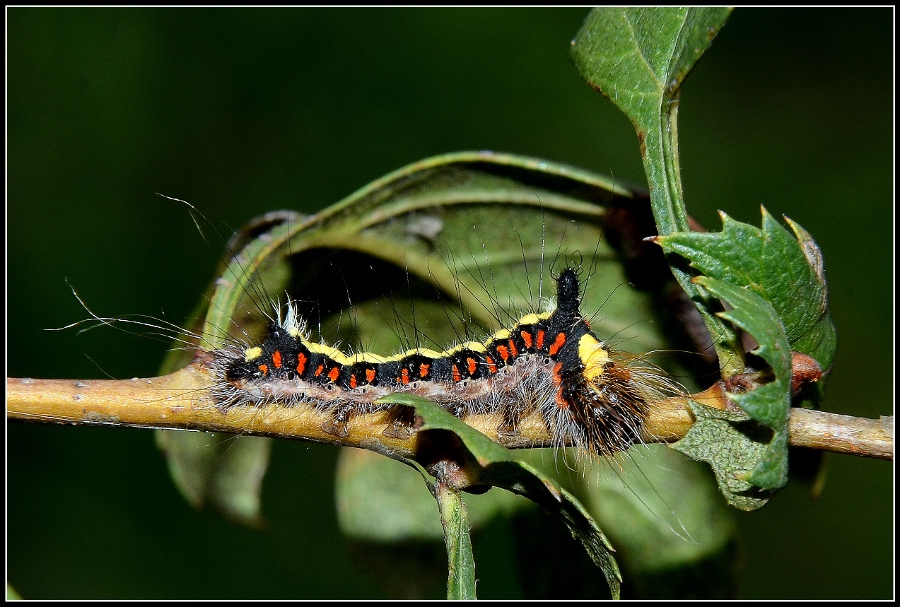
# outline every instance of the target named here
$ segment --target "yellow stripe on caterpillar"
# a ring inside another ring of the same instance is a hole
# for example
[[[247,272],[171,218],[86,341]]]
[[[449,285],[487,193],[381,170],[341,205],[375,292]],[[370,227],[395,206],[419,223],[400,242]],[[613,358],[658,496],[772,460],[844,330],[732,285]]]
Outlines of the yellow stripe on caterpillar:
[[[541,320],[547,320],[551,315],[551,313],[546,313],[539,315],[535,313],[531,313],[524,316],[518,321],[517,326],[526,325],[536,324]]]
[[[360,362],[366,362],[378,364],[391,360],[391,357],[385,357],[372,353],[367,352],[349,355],[345,354],[338,349],[321,343],[309,342],[303,339],[302,343],[310,352],[323,355],[333,360],[342,365],[351,365]]]
[[[590,382],[600,376],[605,370],[606,365],[610,360],[609,351],[602,343],[589,333],[586,333],[580,338],[578,351],[579,357],[584,367],[583,376]]]
[[[252,347],[245,350],[244,355],[244,360],[249,362],[258,358],[262,355],[263,352],[261,347]]]

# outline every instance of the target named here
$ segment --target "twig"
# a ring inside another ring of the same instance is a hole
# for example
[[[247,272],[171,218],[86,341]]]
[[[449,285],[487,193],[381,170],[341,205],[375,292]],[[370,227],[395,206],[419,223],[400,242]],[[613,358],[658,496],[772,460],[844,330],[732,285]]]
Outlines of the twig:
[[[200,364],[192,364],[172,374],[160,377],[125,380],[95,380],[7,379],[7,419],[27,422],[191,430],[298,439],[374,449],[412,458],[416,452],[417,436],[396,436],[382,414],[359,415],[349,426],[347,436],[338,437],[323,430],[329,414],[309,408],[293,408],[271,405],[263,409],[245,406],[232,408],[223,414],[208,397],[212,380]],[[893,460],[893,416],[877,420],[846,416],[820,411],[792,409],[789,428],[791,445],[862,456]],[[694,422],[685,398],[670,398],[657,403],[645,420],[645,442],[674,442],[683,437]],[[516,436],[497,434],[498,420],[493,415],[476,415],[465,418],[466,423],[508,448],[547,447],[552,441],[539,414],[522,419]],[[725,409],[728,405],[721,391],[712,389],[689,398],[708,406]]]

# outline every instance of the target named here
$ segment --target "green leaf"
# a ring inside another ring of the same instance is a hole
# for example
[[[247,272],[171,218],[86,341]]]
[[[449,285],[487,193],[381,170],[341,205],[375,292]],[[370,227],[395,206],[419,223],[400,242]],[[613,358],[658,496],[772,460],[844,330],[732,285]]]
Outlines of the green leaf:
[[[792,235],[763,208],[761,229],[734,220],[722,212],[723,228],[719,233],[682,232],[656,239],[665,251],[681,254],[706,276],[694,280],[731,304],[734,308],[719,315],[752,334],[759,344],[756,352],[766,361],[775,377],[747,393],[733,393],[728,396],[753,418],[774,430],[765,450],[757,453],[758,463],[743,473],[743,478],[762,488],[773,489],[783,486],[787,479],[788,418],[791,404],[791,351],[801,352],[814,358],[826,372],[835,357],[836,333],[829,311],[821,252],[809,234],[795,222],[788,221],[796,236]],[[824,395],[824,377],[816,381],[816,391],[809,405],[816,406]]]
[[[651,200],[658,233],[664,235],[688,229],[689,225],[682,192],[677,137],[677,111],[680,85],[727,20],[731,9],[671,7],[659,8],[634,7],[630,8],[597,8],[591,12],[572,44],[572,56],[586,82],[606,96],[631,119],[640,140],[642,157],[651,193]],[[675,265],[673,274],[688,296],[696,302],[713,342],[723,368],[740,370],[740,345],[734,332],[710,312],[713,303],[690,282],[690,275]]]
[[[763,359],[770,369],[756,381],[762,383],[745,392],[729,392],[728,397],[753,419],[774,431],[767,445],[754,466],[741,476],[762,489],[776,489],[786,485],[788,463],[787,438],[791,391],[791,348],[784,328],[771,304],[748,288],[744,288],[719,280],[704,276],[694,280],[715,295],[726,301],[733,307],[719,315],[746,331],[757,340],[758,346],[753,352]]]
[[[784,327],[791,349],[808,355],[817,360],[822,369],[828,369],[833,362],[836,344],[836,333],[829,311],[826,285],[821,252],[810,236],[800,225],[788,220],[796,236],[792,235],[762,207],[762,228],[733,220],[722,212],[723,228],[719,233],[682,232],[658,238],[657,242],[667,251],[677,253],[690,260],[691,265],[707,276],[749,289],[770,303]]]
[[[752,420],[744,412],[728,412],[692,403],[691,408],[697,420],[686,436],[671,447],[694,459],[709,463],[713,470],[721,492],[731,506],[748,511],[757,509],[765,505],[771,495],[771,491],[761,489],[745,478],[746,473],[754,468],[763,458],[773,434]]]
[[[783,486],[787,479],[788,418],[791,404],[791,351],[801,352],[814,358],[826,372],[833,362],[836,345],[836,332],[829,312],[822,256],[818,246],[801,226],[788,220],[796,236],[792,235],[762,207],[762,227],[758,228],[734,220],[722,212],[723,230],[717,233],[681,232],[658,238],[657,242],[667,251],[680,254],[705,275],[694,281],[731,304],[734,308],[719,315],[752,334],[759,344],[756,352],[765,360],[775,377],[747,393],[731,393],[729,397],[754,419],[774,430],[765,450],[756,453],[757,463],[741,477],[761,488],[774,489]],[[824,395],[825,377],[816,381],[816,391],[808,405],[815,407]],[[700,432],[702,427],[690,430]]]
[[[681,194],[675,121],[678,92],[684,79],[724,24],[731,10],[727,8],[666,7],[662,8],[633,7],[629,8],[596,8],[591,12],[573,42],[572,55],[578,69],[589,84],[612,100],[631,120],[638,132],[658,228],[661,234],[687,229],[687,217]]]
[[[776,430],[786,426],[789,414],[791,371],[791,350],[789,340],[774,308],[770,303],[749,289],[706,276],[695,278],[697,283],[730,304],[732,308],[718,314],[749,333],[759,344],[753,351],[769,365],[771,373],[761,380],[762,384],[747,392],[730,392],[729,397],[740,405],[743,410],[754,419]]]
[[[710,44],[730,13],[730,8],[670,7],[662,8],[636,7],[626,8],[605,7],[593,9],[573,42],[573,58],[583,77],[595,88],[611,99],[632,121],[639,130],[650,131],[650,126],[657,124],[661,113],[667,110],[666,106],[674,97],[685,77]]]
[[[260,501],[261,483],[269,462],[271,447],[271,439],[255,437],[237,437],[226,434],[165,431],[160,431],[156,433],[158,446],[165,452],[171,476],[182,493],[194,507],[199,508],[208,503],[214,506],[228,518],[252,526],[262,525]]]

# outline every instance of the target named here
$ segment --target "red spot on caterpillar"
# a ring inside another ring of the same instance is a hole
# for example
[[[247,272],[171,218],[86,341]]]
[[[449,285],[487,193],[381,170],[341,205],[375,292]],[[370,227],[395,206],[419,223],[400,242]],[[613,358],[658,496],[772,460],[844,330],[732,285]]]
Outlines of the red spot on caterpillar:
[[[298,359],[298,363],[296,369],[297,373],[301,376],[304,374],[308,360],[305,354],[299,352]]]
[[[452,377],[455,382],[460,382],[462,379],[461,374],[456,364],[452,364]]]
[[[477,360],[471,356],[466,359],[467,365],[467,370],[470,376],[474,375],[477,370]]]
[[[408,369],[404,368],[402,368],[399,380],[402,384],[407,384],[410,382],[409,373]]]
[[[518,356],[518,352],[514,342],[514,340],[510,339],[508,343],[509,347],[511,353],[513,358],[519,357]]]
[[[527,349],[532,349],[533,344],[532,340],[532,336],[529,332],[522,330],[520,334],[524,342]]]
[[[510,356],[509,350],[506,346],[498,345],[497,347],[497,351],[504,362],[507,362]]]
[[[355,389],[356,388],[358,384],[357,379],[355,374],[351,374],[349,382],[349,385],[351,389]]]
[[[570,403],[564,398],[561,382],[561,377],[560,373],[562,368],[562,363],[557,363],[554,367],[552,373],[554,383],[559,387],[556,394],[555,399],[556,406],[560,409],[569,409]]]
[[[328,373],[328,377],[332,382],[336,382],[338,379],[340,375],[340,368],[338,367],[332,367]]]
[[[562,368],[562,363],[557,363],[554,367],[552,373],[553,380],[556,385],[560,385],[561,381],[561,377],[560,373]]]
[[[258,366],[258,369],[262,372],[263,376],[268,374],[268,367],[266,364],[262,364]]]
[[[488,356],[486,356],[486,360],[490,374],[495,374],[499,371],[496,364],[492,357]]]
[[[426,363],[421,363],[419,369],[419,374],[420,378],[427,378],[428,375],[430,370],[430,364]]]
[[[372,383],[375,379],[376,375],[376,371],[373,369],[366,369],[366,379],[368,383]]]
[[[282,366],[282,356],[280,350],[275,350],[272,355],[272,362],[276,369],[280,369]]]
[[[324,370],[324,365],[320,364],[319,364],[314,374],[316,378],[317,377],[321,376],[321,375]]]
[[[554,341],[551,345],[549,349],[549,354],[554,357],[559,351],[566,341],[566,335],[563,333],[559,333],[556,337]]]
[[[542,349],[545,335],[545,331],[541,329],[541,330],[538,331],[537,336],[536,345],[537,349]]]

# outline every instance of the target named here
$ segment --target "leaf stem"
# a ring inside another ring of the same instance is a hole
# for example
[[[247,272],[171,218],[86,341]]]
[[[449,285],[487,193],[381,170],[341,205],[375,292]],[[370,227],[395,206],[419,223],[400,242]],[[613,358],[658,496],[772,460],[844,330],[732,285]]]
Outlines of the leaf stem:
[[[660,109],[658,127],[643,131],[636,125],[642,144],[642,157],[651,190],[651,201],[658,234],[664,236],[678,232],[691,231],[684,202],[680,175],[677,120],[680,94],[676,90],[671,98],[664,97],[664,107]],[[692,282],[693,274],[682,267],[681,261],[672,255],[668,255],[673,275],[687,295],[695,304],[712,338],[723,376],[730,376],[743,370],[744,362],[741,354],[743,350],[734,329],[713,314],[717,303],[706,291]]]
[[[644,166],[651,189],[651,196],[658,232],[661,236],[690,229],[685,208],[681,183],[678,150],[677,118],[679,101],[679,96],[677,90],[671,99],[664,99],[663,103],[667,106],[661,109],[658,127],[643,133],[644,146],[643,153]]]
[[[448,600],[476,600],[475,567],[471,542],[468,512],[459,492],[439,480],[434,489],[434,495],[438,503],[448,556],[448,587],[447,596]]]

